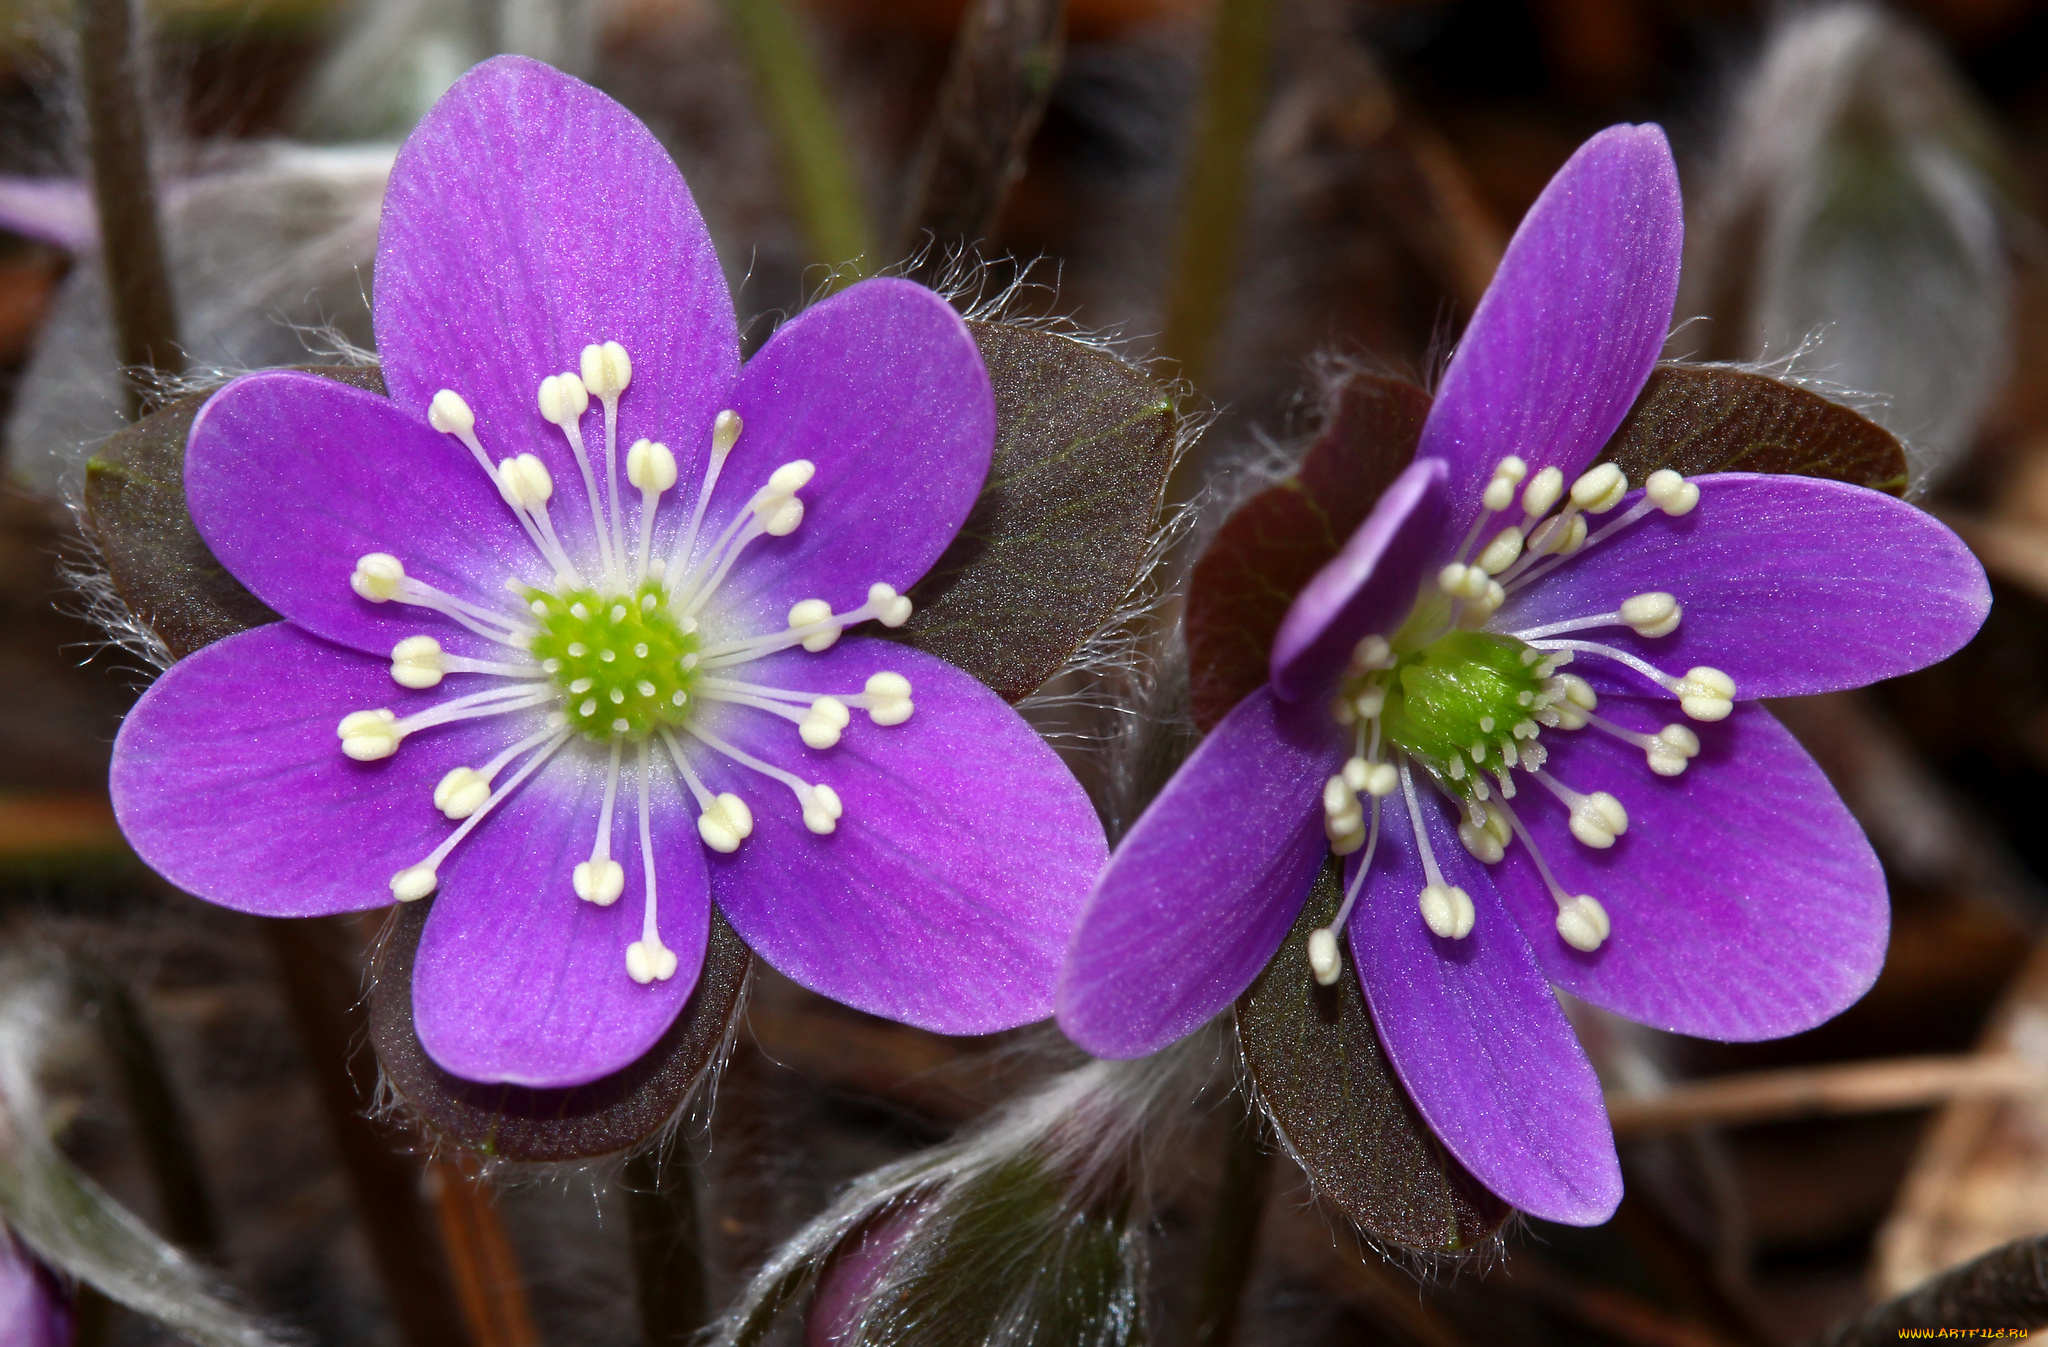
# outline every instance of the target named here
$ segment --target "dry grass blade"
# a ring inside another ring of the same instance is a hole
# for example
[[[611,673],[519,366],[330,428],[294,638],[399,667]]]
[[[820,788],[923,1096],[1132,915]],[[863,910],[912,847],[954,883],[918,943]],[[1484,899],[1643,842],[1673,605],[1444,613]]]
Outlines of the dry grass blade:
[[[1752,1073],[1684,1083],[1652,1093],[1620,1093],[1607,1096],[1608,1115],[1619,1138],[1676,1132],[1699,1126],[1715,1127],[1920,1107],[1960,1100],[2048,1094],[2048,1067],[2006,1054],[1980,1056],[1911,1058]]]

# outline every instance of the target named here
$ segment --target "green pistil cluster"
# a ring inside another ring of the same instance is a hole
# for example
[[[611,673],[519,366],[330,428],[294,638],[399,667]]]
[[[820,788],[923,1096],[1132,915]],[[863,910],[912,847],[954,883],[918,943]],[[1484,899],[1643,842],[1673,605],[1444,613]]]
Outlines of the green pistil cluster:
[[[1537,730],[1536,714],[1548,701],[1536,651],[1521,641],[1489,633],[1457,631],[1401,656],[1392,668],[1368,676],[1371,683],[1385,690],[1382,727],[1387,741],[1419,762],[1451,790],[1470,795],[1478,772],[1496,772],[1515,765],[1521,755],[1516,744],[1534,740]]]
[[[557,593],[527,591],[539,628],[530,648],[563,697],[570,726],[599,743],[643,741],[661,725],[680,725],[692,711],[697,677],[698,637],[669,611],[662,587],[649,581],[629,595],[606,595],[587,588]]]

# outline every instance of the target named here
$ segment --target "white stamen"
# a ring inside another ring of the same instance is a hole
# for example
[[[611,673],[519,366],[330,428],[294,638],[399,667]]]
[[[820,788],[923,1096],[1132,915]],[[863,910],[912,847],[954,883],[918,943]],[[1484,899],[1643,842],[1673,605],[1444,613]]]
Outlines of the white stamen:
[[[395,898],[401,902],[415,901],[431,894],[437,886],[438,867],[452,850],[499,804],[545,763],[569,739],[568,731],[556,731],[553,738],[537,752],[533,754],[505,784],[496,790],[422,861],[395,874],[389,883]]]
[[[1435,861],[1408,764],[1404,761],[1398,769],[1420,857],[1425,871],[1426,885],[1417,898],[1422,916],[1432,933],[1440,938],[1462,939],[1469,935],[1477,916],[1469,895],[1462,888],[1446,883]]]
[[[1655,638],[1667,635],[1676,630],[1681,621],[1682,611],[1674,596],[1665,592],[1648,592],[1631,597],[1620,605],[1616,615],[1640,637]]]
[[[1307,944],[1307,953],[1313,977],[1318,984],[1328,986],[1336,982],[1342,967],[1338,943],[1335,933],[1325,926],[1312,931]]]
[[[807,828],[815,834],[826,835],[835,831],[837,821],[843,814],[843,806],[836,792],[822,783],[808,783],[791,773],[763,761],[725,741],[698,724],[692,722],[684,728],[715,751],[784,785],[796,796]]]
[[[1603,907],[1588,895],[1570,895],[1559,884],[1540,850],[1513,810],[1502,804],[1502,811],[1514,833],[1530,856],[1558,909],[1556,925],[1560,937],[1575,948],[1587,953],[1595,952],[1611,932],[1611,925]]]
[[[1679,696],[1681,708],[1691,719],[1710,722],[1724,719],[1732,712],[1736,686],[1733,680],[1722,671],[1708,666],[1695,666],[1671,689]]]
[[[543,418],[561,429],[570,446],[583,479],[590,505],[593,527],[600,556],[600,570],[617,584],[622,582],[612,545],[611,532],[606,526],[604,501],[581,434],[580,419],[588,410],[590,398],[588,390],[575,372],[544,377],[539,387],[537,402]]]
[[[572,875],[572,885],[577,896],[600,907],[609,906],[621,896],[624,886],[623,868],[609,855],[610,836],[621,765],[622,745],[613,743],[611,750],[596,835],[590,859],[575,866]]]
[[[640,940],[629,946],[626,955],[628,973],[636,982],[645,985],[655,980],[669,980],[679,966],[677,956],[662,943],[658,930],[656,873],[651,836],[651,811],[649,803],[651,755],[647,742],[642,740],[639,751],[639,836],[645,888],[642,935]]]
[[[419,635],[401,640],[392,650],[391,676],[402,686],[417,690],[437,686],[445,675],[441,644],[431,636]]]
[[[851,714],[846,705],[833,697],[819,697],[799,723],[799,734],[806,745],[816,750],[828,749],[838,744],[842,732],[850,722]]]
[[[1470,807],[1471,816],[1460,822],[1458,832],[1460,840],[1474,857],[1488,865],[1497,863],[1504,857],[1506,844],[1511,836],[1505,816],[1498,806],[1487,802],[1475,801]]]
[[[694,555],[695,544],[710,498],[727,459],[743,427],[742,419],[728,408],[719,412],[714,420],[710,460],[692,516],[671,559],[669,570],[682,574]]]
[[[639,540],[635,574],[638,581],[648,576],[654,524],[661,494],[673,487],[679,475],[673,453],[663,444],[643,438],[634,443],[627,454],[627,474],[629,483],[641,491],[642,506],[639,522]]]
[[[1391,666],[1394,661],[1391,645],[1384,636],[1375,634],[1361,638],[1354,648],[1351,663],[1351,671],[1355,674],[1370,672]]]
[[[350,578],[351,587],[357,595],[373,603],[383,603],[397,597],[406,576],[403,565],[396,557],[386,553],[371,553],[360,557]]]
[[[1619,467],[1611,463],[1598,465],[1584,473],[1573,485],[1570,496],[1573,507],[1590,514],[1601,514],[1617,505],[1628,491],[1628,480]]]
[[[1681,776],[1700,749],[1700,742],[1696,733],[1684,725],[1668,724],[1654,735],[1631,730],[1598,716],[1588,715],[1588,720],[1606,733],[1645,750],[1648,768],[1659,776],[1670,777]]]
[[[830,648],[841,635],[843,627],[828,620],[833,616],[829,603],[821,599],[807,599],[793,605],[788,614],[788,625],[791,630],[816,628],[814,634],[803,637],[800,643],[806,651],[818,653]]]
[[[475,421],[474,413],[463,398],[453,390],[443,389],[437,392],[429,403],[428,422],[434,429],[443,433],[461,436],[473,432]]]
[[[488,799],[492,779],[514,758],[552,737],[561,726],[552,725],[505,749],[480,769],[457,767],[448,772],[437,785],[432,796],[435,807],[452,820],[461,820],[476,812]]]
[[[1685,480],[1679,473],[1667,468],[1654,471],[1645,482],[1646,498],[1670,517],[1678,517],[1687,514],[1697,505],[1700,495],[1699,486]]]
[[[1490,576],[1497,576],[1514,563],[1521,555],[1524,539],[1522,530],[1514,525],[1501,530],[1481,553],[1477,560],[1477,566]]]
[[[866,607],[883,626],[889,628],[901,628],[912,615],[912,602],[906,597],[902,597],[892,586],[878,581],[869,587]]]
[[[1513,502],[1515,490],[1526,477],[1527,465],[1520,457],[1511,455],[1500,460],[1482,495],[1482,502],[1486,510],[1496,512],[1508,509]]]
[[[873,723],[879,726],[900,725],[910,719],[914,711],[911,685],[908,679],[897,673],[883,671],[870,676],[864,684],[868,712]]]
[[[1552,465],[1542,469],[1530,480],[1522,495],[1523,507],[1529,522],[1537,519],[1548,513],[1562,495],[1564,485],[1561,470]]]
[[[349,713],[338,723],[337,732],[344,754],[357,761],[373,761],[388,757],[395,753],[403,734],[397,727],[397,716],[390,710],[380,708]]]
[[[1618,837],[1628,831],[1629,821],[1626,809],[1613,795],[1603,791],[1582,794],[1565,785],[1546,772],[1537,769],[1531,773],[1569,809],[1569,828],[1575,838],[1588,847],[1605,850],[1612,847]]]

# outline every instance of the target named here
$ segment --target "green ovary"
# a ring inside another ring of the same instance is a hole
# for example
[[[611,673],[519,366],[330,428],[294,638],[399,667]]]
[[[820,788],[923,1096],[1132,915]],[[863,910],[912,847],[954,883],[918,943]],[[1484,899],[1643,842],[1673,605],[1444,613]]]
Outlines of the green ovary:
[[[569,724],[589,739],[602,743],[643,741],[662,725],[680,725],[694,709],[698,637],[669,612],[662,587],[650,581],[629,595],[605,595],[586,588],[559,593],[527,591],[540,627],[530,649],[562,696]]]
[[[1480,632],[1452,632],[1402,657],[1392,670],[1369,676],[1371,682],[1386,689],[1383,726],[1387,741],[1418,760],[1452,790],[1469,790],[1473,770],[1497,771],[1507,764],[1501,741],[1515,741],[1514,727],[1533,720],[1535,709],[1543,705],[1544,679],[1524,654],[1532,649],[1519,640]]]

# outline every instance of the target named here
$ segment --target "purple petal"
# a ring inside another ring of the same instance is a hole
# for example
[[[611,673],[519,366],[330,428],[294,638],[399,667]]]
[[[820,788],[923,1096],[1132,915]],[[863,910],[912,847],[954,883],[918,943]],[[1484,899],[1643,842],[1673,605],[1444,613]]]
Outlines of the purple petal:
[[[626,1066],[646,1052],[680,1012],[702,968],[709,927],[708,887],[693,805],[672,764],[664,764],[658,742],[650,791],[650,835],[656,860],[657,924],[662,941],[678,958],[674,977],[640,985],[627,972],[626,949],[642,935],[645,890],[633,749],[627,750],[610,831],[610,855],[625,871],[624,894],[607,908],[578,899],[572,869],[592,856],[608,767],[606,750],[577,740],[513,794],[449,857],[422,936],[413,981],[415,1021],[422,1046],[444,1068],[467,1079],[552,1089],[586,1083]]]
[[[1291,701],[1322,692],[1345,668],[1358,639],[1372,633],[1390,635],[1411,609],[1424,574],[1445,559],[1431,549],[1443,530],[1448,469],[1440,459],[1417,459],[1388,488],[1336,557],[1315,575],[1294,600],[1275,637],[1271,658],[1271,685],[1278,696]]]
[[[987,370],[964,323],[936,293],[908,281],[883,277],[863,282],[794,317],[744,368],[733,402],[745,424],[708,513],[706,532],[714,536],[780,465],[803,458],[815,463],[817,474],[800,493],[807,510],[801,527],[785,538],[758,538],[718,593],[714,609],[725,621],[752,629],[781,627],[792,604],[819,597],[841,612],[860,605],[878,580],[907,591],[957,535],[987,478],[994,442],[994,403]]]
[[[1599,1083],[1525,941],[1493,892],[1486,870],[1459,843],[1448,808],[1426,783],[1418,782],[1432,852],[1446,881],[1467,890],[1477,910],[1472,930],[1463,940],[1440,939],[1429,932],[1416,903],[1426,881],[1403,796],[1389,796],[1369,885],[1348,925],[1349,943],[1382,1042],[1403,1084],[1432,1131],[1471,1173],[1506,1202],[1541,1218],[1577,1225],[1599,1224],[1612,1215],[1621,1195],[1621,1177]]]
[[[452,826],[431,803],[434,786],[457,765],[478,766],[535,726],[528,713],[443,726],[408,737],[394,757],[359,763],[341,753],[335,727],[350,712],[382,706],[406,715],[447,698],[449,684],[430,692],[410,692],[392,683],[385,662],[318,641],[285,622],[230,636],[180,661],[152,685],[124,721],[114,748],[110,787],[120,827],[143,860],[178,887],[223,906],[267,916],[308,916],[381,907],[391,902],[390,878],[431,851]]]
[[[1959,649],[1982,625],[1991,597],[1982,567],[1953,531],[1921,510],[1888,495],[1848,484],[1787,475],[1732,473],[1699,477],[1700,503],[1676,520],[1657,511],[1569,561],[1512,598],[1489,625],[1506,632],[1613,611],[1633,594],[1656,591],[1673,593],[1684,611],[1676,633],[1646,639],[1621,626],[1572,633],[1563,639],[1590,640],[1626,649],[1675,675],[1699,664],[1719,668],[1733,678],[1742,698],[1801,695],[1864,685],[1930,665]],[[1644,690],[1641,678],[1601,659],[1581,657],[1573,671],[1629,691]]]
[[[70,1294],[52,1271],[44,1265],[4,1227],[0,1225],[0,1345],[7,1347],[68,1347],[75,1341],[75,1315]]]
[[[1641,750],[1592,728],[1575,733],[1547,732],[1548,772],[1574,790],[1611,792],[1629,810],[1630,830],[1606,851],[1591,850],[1571,837],[1562,805],[1533,782],[1517,798],[1517,810],[1567,892],[1592,894],[1608,911],[1613,933],[1589,956],[1566,946],[1554,929],[1555,905],[1519,843],[1493,872],[1550,981],[1590,1002],[1657,1028],[1723,1040],[1765,1039],[1804,1031],[1842,1011],[1869,989],[1883,962],[1888,926],[1886,882],[1869,844],[1833,789],[1799,744],[1762,708],[1744,704],[1725,722],[1696,726],[1703,750],[1680,778],[1650,774]],[[1606,697],[1599,713],[1631,729],[1652,732],[1671,719],[1669,704]]]
[[[916,712],[904,725],[876,726],[858,709],[837,746],[821,751],[805,747],[789,720],[735,705],[699,711],[711,733],[763,761],[836,790],[845,809],[834,833],[819,837],[805,827],[792,791],[694,741],[682,741],[709,788],[741,795],[753,811],[755,830],[733,854],[709,857],[714,897],[736,931],[761,956],[792,979],[846,1005],[943,1033],[991,1032],[1048,1017],[1057,970],[1082,900],[1107,853],[1100,824],[1077,781],[1050,748],[994,693],[950,665],[908,647],[849,636],[825,653],[786,652],[729,672],[765,687],[857,694],[875,671],[899,672],[911,681]]]
[[[1097,1056],[1134,1059],[1189,1034],[1230,1004],[1271,960],[1300,911],[1327,849],[1319,800],[1324,781],[1341,763],[1345,751],[1323,709],[1289,706],[1264,687],[1241,702],[1204,740],[1121,843],[1097,882],[1071,943],[1058,995],[1058,1019],[1068,1037]]]
[[[708,234],[681,175],[646,127],[609,97],[538,62],[510,56],[486,61],[461,78],[423,119],[397,156],[387,192],[376,260],[374,329],[392,401],[420,419],[437,390],[449,387],[465,397],[477,418],[477,435],[495,460],[521,452],[539,453],[556,481],[555,523],[581,564],[591,525],[585,494],[563,435],[538,414],[536,396],[542,377],[578,368],[584,345],[612,340],[626,347],[633,379],[619,403],[618,453],[643,436],[670,444],[681,472],[675,498],[693,502],[716,413],[729,404],[739,360],[731,299]],[[604,421],[596,398],[582,423],[584,437],[601,460]]]
[[[1647,125],[1611,127],[1588,140],[1556,174],[1524,218],[1451,360],[1421,436],[1418,457],[1443,457],[1450,463],[1448,538],[1453,547],[1480,511],[1480,495],[1502,457],[1519,454],[1531,474],[1556,465],[1568,486],[1610,437],[1634,401],[1662,348],[1672,316],[1683,240],[1682,208],[1675,166],[1661,128]]]
[[[278,370],[250,375],[230,384],[203,406],[189,439],[185,470],[187,498],[197,528],[224,567],[267,604],[313,634],[370,653],[384,654],[408,635],[432,634],[450,651],[488,659],[505,659],[504,649],[428,609],[394,602],[375,604],[356,595],[349,581],[359,556],[378,551],[398,556],[410,576],[490,609],[526,616],[502,583],[510,577],[551,589],[552,575],[492,483],[465,448],[380,397],[318,376]]]
[[[96,213],[90,188],[83,179],[0,175],[0,228],[76,254],[89,251],[97,246],[98,237]]]

